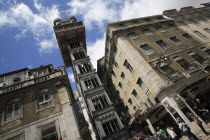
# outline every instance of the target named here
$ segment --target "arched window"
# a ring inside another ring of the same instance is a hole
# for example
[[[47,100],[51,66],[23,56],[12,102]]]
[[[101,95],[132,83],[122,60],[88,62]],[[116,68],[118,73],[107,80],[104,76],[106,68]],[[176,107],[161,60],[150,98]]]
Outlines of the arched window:
[[[39,90],[37,93],[37,99],[38,105],[38,109],[41,109],[47,107],[49,105],[51,105],[52,101],[51,100],[51,96],[49,92],[49,89],[41,89],[43,90]]]
[[[15,117],[20,115],[20,109],[21,105],[20,98],[16,98],[12,99],[8,101],[7,100],[6,107],[6,120],[8,120]]]

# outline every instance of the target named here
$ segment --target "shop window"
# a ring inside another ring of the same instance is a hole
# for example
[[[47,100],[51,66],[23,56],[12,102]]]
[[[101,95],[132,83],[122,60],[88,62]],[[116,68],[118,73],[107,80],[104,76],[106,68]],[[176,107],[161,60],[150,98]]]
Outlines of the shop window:
[[[193,33],[202,38],[206,38],[207,36],[198,31],[194,31]]]
[[[127,60],[124,61],[124,66],[131,72],[133,72],[133,68]]]
[[[10,100],[6,102],[6,109],[5,120],[8,120],[14,118],[18,116],[20,116],[20,111],[21,105],[20,98],[17,98]]]
[[[37,93],[37,96],[38,100],[37,98],[38,105],[38,109],[41,109],[46,107],[52,104],[52,101],[51,96],[49,92],[49,89],[41,89],[43,90],[39,90]]]
[[[192,37],[188,34],[187,33],[185,34],[181,35],[187,39],[187,40],[191,42],[194,41],[195,41],[193,37]]]
[[[144,45],[140,45],[140,47],[145,54],[149,56],[155,54],[155,52],[152,48],[147,45],[149,44],[142,44]]]
[[[50,122],[52,123],[49,123],[45,125],[44,124],[41,128],[41,140],[58,140],[57,132],[56,129],[55,122]]]
[[[160,47],[162,50],[168,50],[170,48],[168,44],[167,44],[162,40],[158,40],[160,41],[156,41],[156,42]]]
[[[144,83],[140,77],[139,77],[137,81],[137,83],[141,89],[142,89],[144,93],[147,93],[149,90],[145,83]]]
[[[127,33],[128,37],[132,40],[140,39],[139,38],[139,36],[134,32],[130,32],[132,33]]]
[[[91,78],[87,79],[83,82],[85,82],[85,86],[86,86],[88,90],[98,87],[99,85],[97,78]]]
[[[177,46],[182,45],[183,45],[183,42],[176,37],[170,37],[170,40],[174,42]]]
[[[146,36],[150,36],[154,34],[150,29],[146,29],[141,31],[143,31],[143,32]]]
[[[117,119],[114,119],[110,120],[106,122],[102,123],[102,126],[106,135],[109,135],[119,130],[120,129]]]

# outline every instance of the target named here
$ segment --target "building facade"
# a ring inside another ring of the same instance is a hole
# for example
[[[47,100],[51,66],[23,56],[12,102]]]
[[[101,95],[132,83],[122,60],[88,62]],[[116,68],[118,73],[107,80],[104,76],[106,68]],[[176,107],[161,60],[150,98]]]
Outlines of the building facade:
[[[52,65],[47,65],[45,66],[41,66],[37,68],[31,69],[27,68],[0,75],[0,118],[0,139],[3,140],[45,140],[49,139],[54,140],[77,140],[82,139],[75,115],[72,105],[74,101],[73,94],[72,90],[69,83],[67,74],[64,67],[59,67],[54,69]]]
[[[118,96],[126,109],[130,117],[129,125],[135,124],[140,125],[147,134],[155,134],[157,130],[154,128],[158,126],[164,128],[168,125],[178,128],[176,119],[180,118],[189,125],[192,131],[196,134],[201,130],[193,121],[191,118],[192,115],[197,116],[206,124],[208,122],[207,118],[196,109],[198,106],[206,109],[209,105],[209,92],[210,88],[207,79],[210,74],[209,71],[210,65],[209,52],[209,46],[205,44],[202,40],[192,35],[187,31],[182,29],[173,19],[159,15],[146,17],[111,23],[107,25],[105,48],[105,54],[104,58],[98,61],[99,75],[103,72],[103,83],[110,91],[113,96]],[[210,23],[210,19],[205,18]],[[204,51],[203,47],[207,48]],[[205,35],[209,38],[208,34]],[[174,129],[177,131],[180,129]]]
[[[88,124],[92,139],[121,139],[123,125],[116,112],[114,107],[97,74],[90,61],[90,59],[86,52],[86,45],[85,28],[82,22],[77,22],[76,17],[71,17],[63,19],[54,19],[54,29],[55,33],[61,53],[66,67],[72,67],[73,73],[75,78],[75,82],[80,96],[83,103],[81,104],[83,109],[83,113]]]

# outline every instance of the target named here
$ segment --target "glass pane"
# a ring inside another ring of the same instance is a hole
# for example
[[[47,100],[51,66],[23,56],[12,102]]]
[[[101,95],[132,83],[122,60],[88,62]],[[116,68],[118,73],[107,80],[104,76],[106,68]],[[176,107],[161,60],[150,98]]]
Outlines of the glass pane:
[[[20,114],[20,103],[17,103],[13,106],[15,106],[14,112],[14,116],[16,116]]]
[[[41,96],[38,96],[39,103],[43,102],[44,100],[43,95],[39,95]]]

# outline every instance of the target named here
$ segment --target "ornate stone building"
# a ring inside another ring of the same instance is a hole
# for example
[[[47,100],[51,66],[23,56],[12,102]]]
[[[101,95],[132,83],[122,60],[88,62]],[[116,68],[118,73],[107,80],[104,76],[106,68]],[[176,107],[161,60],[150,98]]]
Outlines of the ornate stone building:
[[[67,74],[64,67],[59,67],[54,69],[52,65],[47,65],[45,66],[41,66],[37,68],[31,69],[26,68],[11,72],[0,75],[0,140],[60,140],[77,140],[82,139],[79,128],[77,123],[77,119],[72,106],[74,102],[73,94],[68,78]]]
[[[91,136],[93,140],[98,139],[117,139],[115,140],[121,139],[123,125],[116,112],[114,107],[97,74],[91,63],[90,59],[86,52],[86,45],[85,28],[82,22],[78,22],[75,17],[68,17],[70,18],[58,19],[54,19],[54,29],[55,33],[61,53],[66,67],[72,67],[78,91],[83,103],[82,106],[84,115],[88,123],[90,132],[91,132]]]
[[[106,88],[109,89],[116,103],[123,103],[130,117],[130,122],[127,124],[137,126],[140,124],[146,134],[156,133],[156,127],[158,126],[165,129],[166,125],[171,125],[176,128],[177,128],[176,118],[180,118],[189,125],[191,129],[195,134],[199,133],[201,129],[193,121],[190,116],[192,115],[197,116],[204,122],[205,126],[208,121],[206,117],[195,108],[198,107],[205,109],[209,107],[210,89],[207,77],[210,75],[209,70],[210,66],[209,51],[209,47],[203,40],[191,35],[191,33],[179,26],[173,19],[160,15],[153,16],[110,23],[107,26],[105,48],[105,56],[98,61],[99,74]],[[199,14],[200,18],[205,18],[206,22],[210,22],[209,13],[205,12],[204,15]],[[209,7],[205,5],[205,8],[197,8],[205,11],[210,11]],[[127,116],[127,114],[121,109],[121,116]],[[210,37],[209,33],[205,33],[207,39]],[[175,14],[180,14],[183,12],[175,12]],[[193,26],[191,30],[197,30]],[[205,24],[205,28],[210,25]],[[120,98],[120,102],[116,100]],[[174,130],[179,132],[179,129]]]

